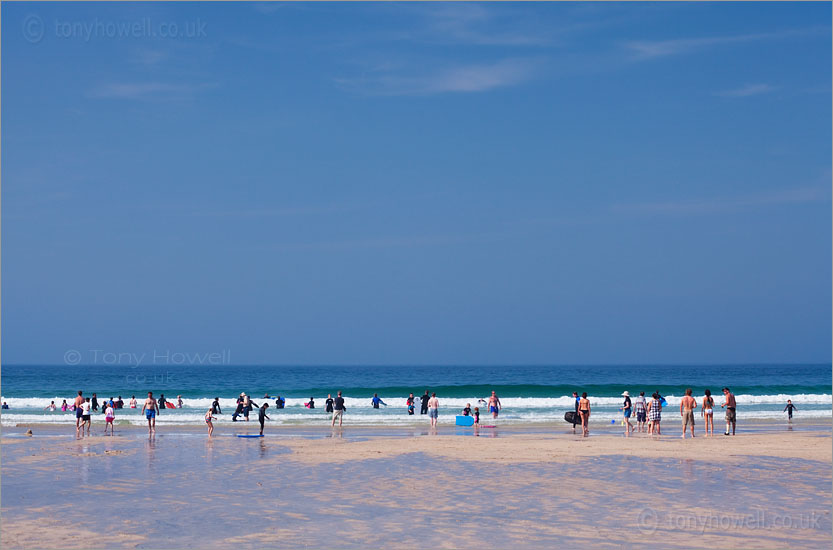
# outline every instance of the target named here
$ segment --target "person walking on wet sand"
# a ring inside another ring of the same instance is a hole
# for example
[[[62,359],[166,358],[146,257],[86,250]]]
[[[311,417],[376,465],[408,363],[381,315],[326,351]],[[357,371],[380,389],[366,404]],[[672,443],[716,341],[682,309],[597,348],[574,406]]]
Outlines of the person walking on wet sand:
[[[735,436],[736,420],[736,403],[735,396],[730,392],[729,388],[725,387],[722,390],[726,399],[721,406],[726,408],[726,412],[725,416],[726,422],[726,430],[724,435],[730,435],[729,430],[731,425],[731,435]]]
[[[710,389],[706,389],[704,393],[705,394],[702,403],[701,414],[704,419],[704,432],[706,436],[713,435],[714,426],[713,425],[714,419],[713,421],[714,413],[713,415],[714,399],[711,394]]]
[[[621,410],[623,411],[623,423],[625,427],[625,435],[628,436],[633,431],[633,427],[630,423],[630,419],[632,410],[632,402],[628,391],[624,391],[622,395],[624,397],[623,406]]]
[[[691,437],[695,438],[694,427],[694,411],[698,406],[696,400],[692,396],[692,389],[688,388],[685,392],[685,396],[682,399],[680,405],[680,411],[682,419],[682,438],[685,439],[686,426],[690,426]]]
[[[341,391],[337,391],[337,396],[334,400],[334,408],[331,425],[333,428],[337,417],[338,419],[340,428],[342,426],[343,418],[343,414],[345,409],[344,402]]]
[[[105,413],[105,428],[104,433],[106,436],[109,425],[111,431],[111,435],[114,435],[114,421],[115,417],[114,406],[109,404],[104,405]]]
[[[208,427],[208,437],[212,436],[214,427],[212,421],[216,418],[213,416],[214,408],[212,407],[207,410],[204,416],[204,419]]]
[[[648,425],[648,433],[650,434],[661,435],[661,430],[660,426],[661,420],[661,413],[662,407],[659,394],[655,392],[652,396],[652,400],[648,404],[648,408],[647,408],[649,424]]]
[[[577,392],[573,391],[574,407],[574,413],[572,427],[572,432],[575,433],[576,425],[580,423],[579,405],[580,399]]]
[[[155,432],[155,421],[158,410],[158,402],[153,396],[152,392],[148,392],[148,396],[143,405],[141,413],[145,414],[148,423],[149,433]]]
[[[265,420],[270,418],[266,414],[266,410],[269,406],[268,402],[264,402],[264,403],[258,410],[258,421],[260,425],[260,435],[263,435],[264,424]]]
[[[438,412],[439,402],[436,396],[436,393],[432,393],[427,403],[429,419],[430,419],[430,427],[437,427],[438,416]]]
[[[580,400],[579,401],[579,413],[581,417],[581,420],[583,435],[586,436],[589,434],[589,428],[588,424],[591,411],[590,403],[586,392],[583,392]]]
[[[81,430],[83,410],[83,404],[85,401],[82,395],[82,391],[80,389],[77,396],[74,401],[74,406],[76,417],[76,430],[79,431]]]
[[[91,403],[90,398],[86,398],[82,406],[82,417],[81,432],[83,433],[85,424],[86,426],[86,431],[88,436],[90,434],[91,426]]]

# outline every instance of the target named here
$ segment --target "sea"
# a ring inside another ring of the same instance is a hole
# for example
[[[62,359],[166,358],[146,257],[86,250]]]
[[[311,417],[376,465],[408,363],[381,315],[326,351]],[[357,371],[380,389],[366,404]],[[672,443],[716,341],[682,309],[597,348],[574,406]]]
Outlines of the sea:
[[[503,406],[498,423],[526,425],[563,422],[564,412],[574,409],[573,391],[588,393],[592,409],[591,424],[615,424],[621,417],[622,393],[627,390],[633,398],[643,391],[648,399],[653,392],[660,392],[673,410],[688,387],[698,399],[710,388],[716,402],[716,420],[721,420],[722,387],[727,386],[737,397],[739,422],[786,422],[784,408],[789,398],[796,407],[795,420],[827,421],[831,420],[831,364],[511,366],[314,366],[168,365],[3,365],[0,374],[0,399],[10,407],[0,411],[0,424],[74,424],[74,412],[59,410],[63,399],[71,404],[79,389],[88,397],[96,393],[99,400],[122,397],[126,408],[117,412],[117,424],[143,424],[139,409],[128,409],[131,396],[135,396],[140,407],[149,390],[175,403],[181,398],[182,408],[164,410],[156,421],[160,424],[203,425],[205,412],[217,396],[223,410],[216,423],[230,423],[237,397],[244,391],[256,403],[270,402],[269,416],[273,425],[325,425],[330,421],[325,409],[326,395],[342,390],[346,405],[345,424],[353,425],[409,426],[427,422],[425,415],[408,415],[406,400],[411,392],[417,398],[427,390],[436,393],[440,403],[440,424],[451,424],[466,404],[480,408],[482,416],[489,417],[482,401],[495,390]],[[370,404],[375,393],[387,404],[375,410]],[[275,395],[285,398],[286,408],[275,410]],[[58,408],[54,413],[45,409],[53,400]],[[312,398],[315,409],[306,406]]]

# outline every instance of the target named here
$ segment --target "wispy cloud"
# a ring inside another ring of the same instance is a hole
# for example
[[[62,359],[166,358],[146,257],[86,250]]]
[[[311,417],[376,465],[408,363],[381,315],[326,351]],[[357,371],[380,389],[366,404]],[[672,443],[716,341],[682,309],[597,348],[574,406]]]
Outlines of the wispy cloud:
[[[168,57],[168,53],[157,49],[140,48],[132,51],[129,58],[131,62],[148,67],[157,65]]]
[[[91,98],[138,100],[160,100],[183,99],[188,98],[199,92],[215,86],[211,84],[176,84],[160,82],[147,82],[145,83],[110,83],[101,85],[88,92],[87,96]]]
[[[251,4],[253,9],[258,12],[264,14],[271,14],[276,12],[280,10],[286,6],[286,3],[282,2],[255,2]]]
[[[536,61],[531,59],[505,59],[493,63],[457,65],[432,72],[414,75],[385,73],[357,78],[336,79],[337,84],[346,90],[374,95],[425,95],[455,92],[481,92],[503,87],[517,85],[533,78]]]
[[[815,34],[829,29],[829,27],[808,27],[799,29],[789,29],[773,32],[755,33],[709,37],[686,38],[654,41],[629,41],[624,44],[625,49],[629,51],[635,60],[643,60],[691,53],[723,45],[748,43],[752,42],[775,39],[781,39],[796,36]]]
[[[762,83],[757,84],[748,84],[742,87],[734,89],[716,92],[712,95],[723,97],[732,97],[736,98],[753,96],[768,93],[776,89],[776,88],[768,84]]]
[[[701,214],[709,214],[743,209],[776,205],[799,204],[826,201],[831,201],[830,187],[814,186],[806,186],[789,189],[777,190],[735,197],[719,197],[707,199],[698,199],[675,201],[618,204],[611,207],[612,211],[622,213],[684,214],[694,215]]]

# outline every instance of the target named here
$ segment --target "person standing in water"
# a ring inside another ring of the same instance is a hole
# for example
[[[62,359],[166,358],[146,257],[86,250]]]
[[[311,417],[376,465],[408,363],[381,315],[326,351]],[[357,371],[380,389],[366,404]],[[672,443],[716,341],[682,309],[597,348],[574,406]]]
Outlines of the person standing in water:
[[[148,392],[148,396],[143,405],[140,413],[145,414],[148,423],[149,433],[155,432],[155,419],[158,412],[158,404],[157,400],[153,398],[152,392]]]
[[[704,428],[706,436],[713,435],[714,400],[709,389],[705,389],[704,396],[702,403],[701,415],[703,416],[705,426]]]
[[[696,400],[692,396],[692,392],[691,387],[685,390],[685,395],[682,399],[680,405],[680,411],[682,419],[682,438],[685,439],[685,431],[687,426],[690,426],[691,437],[695,438],[694,427],[694,410],[698,407]]]
[[[488,401],[489,410],[493,417],[496,420],[502,407],[499,399],[495,391],[492,391]]]
[[[130,408],[137,408],[137,402],[135,396],[136,395],[133,395],[130,400],[129,403]]]
[[[375,409],[379,409],[379,405],[381,404],[385,406],[388,406],[378,396],[378,393],[374,393],[374,396],[371,401],[372,407]]]
[[[430,422],[431,427],[436,427],[438,420],[438,412],[439,402],[436,396],[436,393],[432,393],[430,398],[427,403],[428,411]]]
[[[787,404],[784,410],[783,411],[788,413],[788,421],[791,422],[793,415],[793,411],[798,409],[792,404],[791,400],[788,399]]]
[[[342,426],[343,418],[343,414],[345,409],[344,402],[341,391],[337,391],[337,396],[334,401],[334,408],[331,425],[334,427],[336,419],[338,417],[340,427]]]
[[[219,401],[219,397],[215,397],[211,407],[211,413],[214,414],[222,414]]]
[[[334,401],[331,395],[329,393],[325,402],[325,412],[330,413],[332,413],[334,409],[333,410]]]
[[[406,403],[409,416],[410,415],[414,415],[415,413],[415,399],[413,393],[410,393],[408,399],[407,397]]]
[[[729,388],[724,387],[722,391],[724,392],[725,400],[721,407],[726,409],[725,419],[726,421],[726,430],[724,435],[730,435],[729,429],[731,425],[731,435],[735,436],[736,420],[736,403],[735,396],[730,392]]]
[[[263,432],[265,419],[270,419],[266,414],[266,410],[269,406],[268,402],[264,402],[264,403],[258,410],[258,419],[260,426],[260,435],[263,435]]]
[[[421,398],[421,410],[420,414],[427,414],[429,406],[428,403],[430,400],[429,392],[426,388],[426,390],[422,397]]]
[[[97,398],[97,394],[93,392],[92,397],[92,411],[96,411],[97,412],[99,408],[99,404]]]

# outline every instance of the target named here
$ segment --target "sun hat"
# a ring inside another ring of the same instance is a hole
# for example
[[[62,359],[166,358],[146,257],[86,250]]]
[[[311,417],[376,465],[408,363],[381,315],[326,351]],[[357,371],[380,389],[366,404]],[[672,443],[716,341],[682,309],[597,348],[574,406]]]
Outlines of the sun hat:
[[[629,398],[629,392],[627,390],[622,393],[622,396],[628,396]]]

